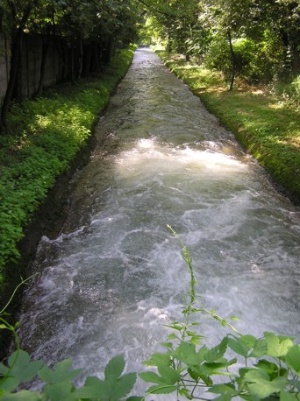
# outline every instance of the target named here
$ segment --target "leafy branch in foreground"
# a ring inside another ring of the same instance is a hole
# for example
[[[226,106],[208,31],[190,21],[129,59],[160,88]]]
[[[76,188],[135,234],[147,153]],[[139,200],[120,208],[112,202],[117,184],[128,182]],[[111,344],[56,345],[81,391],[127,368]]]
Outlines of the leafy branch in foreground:
[[[225,319],[221,318],[215,311],[210,311],[203,307],[196,295],[196,282],[189,250],[179,238],[182,247],[182,254],[190,274],[190,287],[183,310],[183,322],[173,322],[168,326],[172,331],[162,345],[165,351],[154,353],[144,363],[153,370],[138,374],[144,381],[151,384],[143,397],[127,397],[132,392],[136,379],[136,373],[124,374],[125,364],[123,356],[119,355],[109,361],[104,372],[104,380],[94,377],[88,377],[83,386],[76,388],[73,380],[81,373],[80,369],[73,370],[71,359],[60,361],[51,369],[41,361],[32,361],[28,353],[19,349],[10,356],[6,364],[0,363],[0,401],[141,401],[150,395],[175,393],[188,399],[228,401],[236,397],[250,401],[300,401],[300,345],[295,343],[291,337],[277,335],[266,331],[260,339],[250,334],[242,335]],[[194,318],[204,314],[218,321],[222,326],[227,325],[232,330],[218,344],[209,349],[204,343],[204,337],[199,334],[199,321]],[[38,378],[43,386],[40,391],[20,390],[20,386]],[[1,322],[5,321],[3,315],[7,306],[0,311]],[[174,235],[178,238],[173,229],[169,227]]]
[[[169,326],[173,331],[162,345],[166,350],[165,352],[152,354],[144,364],[156,369],[156,372],[152,371],[140,373],[140,377],[145,381],[152,384],[146,394],[166,394],[174,392],[189,399],[211,399],[213,394],[218,401],[228,401],[236,397],[242,398],[248,401],[268,400],[293,401],[300,400],[300,345],[295,343],[292,338],[265,332],[261,339],[251,335],[242,335],[225,319],[221,318],[215,311],[210,311],[203,307],[195,295],[195,288],[196,282],[189,250],[179,238],[182,248],[182,254],[190,273],[190,292],[183,310],[184,322],[173,322]],[[212,318],[220,322],[222,326],[227,325],[233,332],[228,334],[214,347],[208,348],[203,342],[203,337],[195,331],[195,327],[199,326],[199,322],[191,320],[192,315],[200,313],[209,314]],[[178,235],[169,227],[174,236]]]

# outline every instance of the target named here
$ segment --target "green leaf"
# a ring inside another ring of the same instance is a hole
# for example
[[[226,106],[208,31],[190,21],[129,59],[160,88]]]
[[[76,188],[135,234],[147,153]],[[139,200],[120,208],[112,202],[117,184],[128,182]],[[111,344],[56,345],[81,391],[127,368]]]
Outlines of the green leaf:
[[[83,387],[79,388],[75,391],[77,398],[83,399],[96,400],[102,398],[106,391],[104,381],[101,380],[95,377],[88,377],[86,380],[85,384]]]
[[[159,365],[170,366],[171,362],[170,356],[169,353],[153,353],[148,360],[144,361],[143,364],[147,366],[157,366]]]
[[[105,379],[107,380],[111,378],[112,379],[116,379],[121,376],[124,370],[125,366],[125,361],[123,356],[122,355],[118,355],[110,360],[106,366],[105,369]]]
[[[260,369],[266,372],[270,378],[272,380],[279,376],[286,376],[287,374],[287,369],[285,369],[281,367],[274,363],[264,359],[260,360],[259,360],[257,364],[255,366]]]
[[[290,348],[293,347],[293,342],[292,338],[283,336],[279,336],[273,333],[267,332],[264,333],[264,338],[266,339],[267,343],[267,355],[271,356],[272,357],[279,357],[277,358],[283,357],[287,354]]]
[[[166,348],[171,350],[173,347],[173,343],[169,342],[165,342],[161,343],[162,346]]]
[[[266,339],[256,339],[255,343],[254,343],[252,352],[249,355],[249,357],[261,358],[262,356],[266,355],[268,349],[267,344],[268,343],[264,340]]]
[[[248,386],[250,394],[254,396],[254,397],[265,398],[273,394],[278,393],[285,388],[286,383],[286,379],[282,377],[277,378],[272,381],[268,380],[270,379],[267,373],[260,369],[250,369],[245,375],[244,380],[248,382]]]
[[[251,335],[242,335],[244,336],[229,338],[228,342],[228,346],[235,352],[240,355],[246,358],[251,357],[260,357],[266,354],[267,350],[267,344],[265,339],[258,339]]]
[[[181,331],[186,327],[181,323],[173,323],[169,325],[166,325],[166,327],[179,331]]]
[[[9,368],[6,366],[2,364],[4,363],[0,363],[0,374],[4,376],[8,373],[6,372],[9,372]]]
[[[242,337],[235,337],[233,338],[229,338],[228,342],[228,346],[236,353],[246,358],[248,357],[249,347],[245,345],[242,339]]]
[[[107,399],[113,401],[117,401],[122,398],[128,395],[131,391],[136,381],[136,374],[134,373],[129,373],[119,378],[115,384],[112,384],[111,389],[110,397]]]
[[[221,342],[220,344],[219,344],[215,347],[207,351],[205,355],[205,360],[208,362],[215,362],[221,359],[224,355],[226,351],[228,342],[228,338],[226,336]]]
[[[197,366],[191,367],[188,368],[188,372],[192,379],[196,382],[200,381],[201,379],[206,386],[211,386],[213,383],[212,379],[207,375],[206,369],[202,369],[202,364],[201,366]]]
[[[93,400],[110,401],[118,401],[128,395],[132,389],[136,381],[136,373],[130,373],[118,378],[109,376],[108,380],[103,381],[95,377],[91,377],[87,378],[85,385],[81,388],[76,391],[76,396],[79,398],[84,398]]]
[[[71,359],[67,359],[60,362],[55,365],[53,369],[51,369],[46,366],[44,366],[42,370],[38,373],[38,376],[46,383],[50,384],[54,384],[67,381],[72,381],[81,371],[80,369],[74,370],[72,370],[72,361]]]
[[[190,338],[190,342],[195,345],[197,345],[201,344],[203,340],[203,336],[199,335],[194,335]]]
[[[47,385],[44,390],[45,394],[48,396],[51,401],[71,401],[76,400],[75,395],[75,393],[72,393],[73,387],[73,385],[68,381],[64,381],[66,382],[61,382]]]
[[[203,369],[206,373],[208,375],[221,375],[225,373],[224,370],[237,361],[236,359],[233,359],[229,361],[228,362],[225,358],[224,361],[209,363],[205,363],[201,365]]]
[[[157,385],[159,386],[154,386],[150,387],[147,391],[148,394],[169,394],[177,391],[177,386],[169,385]]]
[[[12,392],[13,391],[17,388],[20,383],[18,379],[10,377],[2,377],[0,383],[0,390],[4,390],[8,392]]]
[[[143,373],[139,373],[139,375],[145,382],[154,383],[160,384],[163,383],[162,377],[158,375],[154,372],[141,372]]]
[[[207,347],[202,347],[197,353],[196,349],[196,345],[186,342],[182,342],[173,353],[173,357],[177,359],[182,362],[186,363],[188,365],[196,365],[202,362],[207,351]]]
[[[25,390],[21,390],[21,391],[12,394],[10,393],[4,394],[0,394],[1,401],[41,401],[45,400],[43,396],[42,395],[38,393]]]
[[[228,395],[231,397],[237,396],[238,394],[233,384],[229,383],[224,383],[226,384],[218,384],[211,386],[209,390],[207,391],[209,392],[217,394]]]
[[[15,378],[19,383],[23,383],[32,379],[43,366],[43,361],[31,361],[28,353],[22,350],[14,352],[8,359],[8,364],[9,368],[8,368],[1,364],[1,373],[5,375],[9,372],[9,376]]]
[[[172,333],[168,335],[167,338],[169,340],[176,340],[177,338],[176,334],[174,333]]]
[[[180,373],[170,367],[161,365],[159,365],[158,368],[158,370],[162,377],[163,382],[169,384],[173,384],[177,383],[180,379]]]
[[[286,358],[285,360],[288,367],[292,369],[299,375],[300,375],[300,344],[299,344],[290,348],[286,356]]]
[[[280,394],[280,401],[299,401],[299,397],[298,399],[297,394],[293,394],[289,392],[285,391],[281,391]]]

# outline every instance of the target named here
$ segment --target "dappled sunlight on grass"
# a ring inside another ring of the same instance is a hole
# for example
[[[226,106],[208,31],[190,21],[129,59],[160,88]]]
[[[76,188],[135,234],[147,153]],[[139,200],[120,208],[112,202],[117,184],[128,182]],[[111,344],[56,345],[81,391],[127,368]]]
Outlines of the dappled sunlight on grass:
[[[284,138],[286,139],[280,139],[279,138],[278,143],[286,145],[288,145],[295,148],[295,149],[300,151],[300,135],[299,131],[292,134],[289,137],[288,135]]]
[[[108,103],[110,95],[121,77],[126,73],[133,56],[133,50],[127,50],[119,53],[107,70],[102,72],[98,79],[83,80],[77,85],[66,84],[48,92],[45,96],[32,100],[27,100],[21,104],[15,104],[11,109],[8,120],[8,135],[0,137],[0,214],[2,218],[2,231],[0,237],[0,282],[2,269],[9,262],[16,262],[20,256],[16,245],[23,236],[23,228],[29,221],[43,199],[59,175],[65,172],[75,156],[85,145],[92,131],[93,125],[98,119],[100,113]]]

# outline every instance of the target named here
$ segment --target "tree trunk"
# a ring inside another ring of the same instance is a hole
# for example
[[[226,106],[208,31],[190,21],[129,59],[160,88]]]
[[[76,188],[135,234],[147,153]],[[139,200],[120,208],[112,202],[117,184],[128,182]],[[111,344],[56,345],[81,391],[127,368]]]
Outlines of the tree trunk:
[[[71,49],[71,60],[70,64],[71,72],[71,81],[73,85],[75,82],[75,67],[74,56],[75,50],[73,46]]]
[[[79,46],[78,51],[79,49],[78,59],[76,75],[76,79],[79,81],[82,75],[83,67],[83,40],[81,35],[80,34],[79,41]]]
[[[21,52],[21,48],[23,32],[19,28],[15,37],[12,41],[11,52],[11,65],[8,84],[1,111],[1,128],[6,128],[7,116],[9,110],[9,106],[14,92],[15,90],[15,86],[19,72],[20,66]]]
[[[42,50],[42,56],[40,70],[40,77],[38,86],[37,93],[36,93],[38,96],[42,94],[44,86],[45,73],[46,67],[46,63],[49,49],[50,45],[50,33],[48,32],[46,37],[47,38],[43,37]]]
[[[230,30],[228,30],[227,33],[227,35],[229,43],[231,59],[231,74],[229,87],[229,91],[231,91],[233,88],[235,79],[236,71],[236,62],[235,55],[232,42],[232,38]]]
[[[22,41],[23,37],[23,31],[26,23],[30,15],[31,11],[31,6],[28,6],[23,15],[23,17],[15,34],[16,35],[12,35],[11,56],[11,66],[10,71],[9,80],[1,111],[1,115],[0,132],[3,132],[5,130],[7,121],[7,116],[9,109],[10,104],[13,94],[16,90],[15,86],[16,86],[18,75],[20,74],[21,58]]]
[[[291,46],[291,61],[292,73],[294,76],[299,74],[300,70],[300,56],[299,45],[295,44],[297,43],[292,43]]]
[[[91,65],[92,59],[92,44],[87,44],[84,49],[83,68],[83,73],[82,71],[83,76],[87,76],[91,73],[92,69]]]
[[[112,59],[114,50],[114,41],[112,37],[108,37],[105,42],[105,47],[103,56],[103,60],[104,64],[107,64]]]
[[[94,45],[93,58],[92,56],[93,64],[92,70],[95,72],[100,72],[102,68],[102,44],[96,43]]]

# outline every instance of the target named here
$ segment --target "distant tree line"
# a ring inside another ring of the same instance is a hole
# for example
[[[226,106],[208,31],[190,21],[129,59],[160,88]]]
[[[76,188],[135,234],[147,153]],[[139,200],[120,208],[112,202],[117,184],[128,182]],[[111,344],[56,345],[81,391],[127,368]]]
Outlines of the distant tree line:
[[[251,83],[268,83],[275,79],[286,80],[293,78],[300,73],[300,0],[171,0],[167,1],[159,0],[144,0],[143,2],[148,5],[148,19],[143,30],[145,41],[149,41],[151,37],[162,38],[165,42],[168,50],[185,54],[187,60],[194,56],[209,67],[222,71],[232,87],[235,77],[239,76]]]

